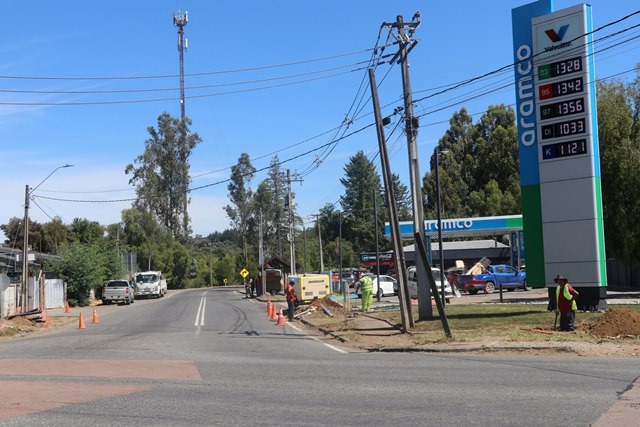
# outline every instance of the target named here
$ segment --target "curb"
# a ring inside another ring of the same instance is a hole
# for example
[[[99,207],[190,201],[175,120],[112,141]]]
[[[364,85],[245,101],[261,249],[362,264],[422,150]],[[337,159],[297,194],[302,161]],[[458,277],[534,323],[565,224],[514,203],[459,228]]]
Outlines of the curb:
[[[534,350],[541,351],[547,351],[551,350],[557,352],[565,352],[570,353],[574,352],[573,348],[569,346],[563,346],[559,347],[551,346],[530,346],[526,347],[520,346],[507,346],[497,347],[475,346],[477,347],[455,348],[418,347],[395,347],[373,348],[362,348],[369,352],[414,352],[437,353],[457,353],[480,352],[487,352],[508,351],[517,352]]]
[[[298,320],[302,323],[306,325],[314,328],[322,332],[326,335],[328,335],[344,343],[349,342],[349,339],[340,335],[339,335],[332,331],[321,327],[319,327],[305,319],[301,317]]]

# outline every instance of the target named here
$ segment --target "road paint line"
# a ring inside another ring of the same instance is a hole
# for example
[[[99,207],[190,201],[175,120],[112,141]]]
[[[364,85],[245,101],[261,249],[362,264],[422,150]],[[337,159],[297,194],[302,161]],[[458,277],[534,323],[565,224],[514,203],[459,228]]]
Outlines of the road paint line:
[[[204,291],[200,301],[198,309],[196,313],[195,322],[194,320],[194,325],[197,329],[197,333],[199,333],[202,326],[204,326],[205,313],[206,307],[206,291]]]
[[[308,334],[296,325],[288,321],[287,325],[292,328],[302,333],[303,333],[309,338],[316,341],[321,343],[327,347],[333,350],[343,354],[347,354],[350,352],[334,346],[330,344],[325,343],[321,340],[314,336]]]
[[[349,353],[348,351],[341,349],[330,344],[324,343],[323,343],[325,346],[331,349],[340,353],[345,354]]]

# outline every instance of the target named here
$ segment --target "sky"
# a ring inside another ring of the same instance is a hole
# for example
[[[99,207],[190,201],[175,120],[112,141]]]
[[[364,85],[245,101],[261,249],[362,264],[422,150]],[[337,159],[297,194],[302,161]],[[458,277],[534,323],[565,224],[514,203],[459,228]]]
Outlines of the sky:
[[[367,70],[373,55],[384,55],[375,68],[382,114],[393,119],[385,129],[392,170],[409,186],[407,145],[399,114],[392,114],[402,103],[401,66],[389,63],[398,46],[389,25],[400,15],[408,23],[418,11],[420,24],[411,39],[419,41],[408,55],[415,114],[421,118],[417,141],[421,177],[428,171],[430,158],[453,113],[465,107],[476,122],[489,105],[515,103],[513,71],[509,70],[441,94],[443,89],[512,64],[511,9],[530,2],[518,0],[391,1],[387,0],[261,1],[183,1],[151,0],[95,2],[31,0],[4,4],[3,39],[0,49],[0,177],[1,181],[0,224],[24,215],[25,185],[31,186],[30,218],[43,224],[58,216],[67,224],[80,217],[106,225],[121,221],[121,211],[130,207],[135,194],[124,169],[144,152],[149,127],[157,127],[157,118],[163,111],[180,118],[178,34],[173,22],[174,13],[188,11],[188,21],[184,29],[189,44],[184,56],[185,111],[192,122],[190,129],[203,139],[189,158],[191,177],[189,214],[194,235],[205,236],[231,227],[223,208],[229,203],[227,186],[231,168],[245,151],[258,171],[251,183],[253,190],[266,177],[269,164],[277,154],[283,171],[290,170],[297,211],[309,227],[322,206],[337,203],[345,188],[339,183],[350,157],[361,149],[380,170]],[[634,67],[640,60],[640,30],[640,13],[596,33],[595,77],[632,80]],[[628,0],[592,0],[594,30],[637,11],[640,7]],[[569,0],[554,0],[555,11],[578,4]]]

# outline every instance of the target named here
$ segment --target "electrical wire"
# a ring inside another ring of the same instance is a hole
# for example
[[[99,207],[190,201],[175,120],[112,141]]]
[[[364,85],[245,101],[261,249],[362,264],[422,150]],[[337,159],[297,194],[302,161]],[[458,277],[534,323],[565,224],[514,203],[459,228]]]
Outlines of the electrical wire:
[[[496,74],[511,67],[515,66],[515,63],[510,65],[498,68],[498,69],[480,76],[462,81],[452,85],[445,85],[446,90],[437,93],[413,102],[420,101],[424,99],[432,97],[479,80],[487,76]],[[345,139],[374,125],[375,124],[369,124],[347,135],[343,135],[335,141],[331,141],[318,147],[308,150],[303,153],[280,162],[281,163],[289,162],[307,155],[337,142]],[[514,85],[513,84],[503,85],[496,89],[470,97],[464,99],[458,102],[423,114],[417,117],[422,117],[461,103]],[[70,202],[97,203],[132,201],[137,199],[97,200],[81,200],[50,198],[42,196],[33,196],[45,199]],[[230,181],[230,178],[198,187],[189,188],[189,192],[221,184]],[[637,14],[640,13],[640,11],[636,11],[618,20],[607,24],[589,33],[593,33]],[[640,36],[636,36],[599,50],[598,53],[621,45],[637,38]],[[597,40],[599,41],[604,40],[639,26],[635,25]],[[615,74],[615,76],[634,71],[634,69]],[[258,172],[269,169],[270,166],[255,170]],[[290,147],[301,144],[309,140],[306,140],[288,147]],[[324,133],[325,134],[341,127],[340,126]],[[396,129],[401,121],[398,121],[394,130]],[[603,80],[612,77],[610,76],[598,80]],[[283,150],[278,150],[271,153],[277,153]],[[428,126],[435,125],[435,123],[425,125]],[[200,176],[207,175],[202,173]],[[263,159],[266,155],[260,157]]]
[[[362,53],[371,51],[375,48],[371,48],[361,50],[337,54],[325,57],[306,60],[294,61],[286,63],[237,69],[192,73],[185,73],[184,76],[189,77],[195,76],[224,74],[245,72],[269,69],[286,67],[328,60]],[[97,80],[139,80],[152,79],[175,78],[181,76],[178,74],[168,74],[166,75],[130,76],[101,76],[68,77],[62,76],[28,76],[0,75],[0,79],[37,80],[61,80],[65,81],[70,80],[86,81]]]

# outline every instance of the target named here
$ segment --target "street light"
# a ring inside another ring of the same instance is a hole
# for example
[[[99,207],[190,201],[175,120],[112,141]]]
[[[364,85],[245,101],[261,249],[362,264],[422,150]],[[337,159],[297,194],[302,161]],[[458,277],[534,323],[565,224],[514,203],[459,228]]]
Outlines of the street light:
[[[29,214],[30,200],[32,193],[59,169],[71,167],[74,165],[66,164],[56,168],[37,185],[34,188],[30,189],[28,184],[26,185],[25,192],[24,230],[23,245],[22,293],[22,301],[21,306],[23,313],[26,309],[27,301],[28,273],[28,244],[29,222]]]
[[[435,170],[437,202],[437,213],[438,235],[439,248],[440,270],[442,304],[444,307],[446,300],[444,274],[444,261],[443,252],[442,231],[441,208],[441,193],[439,173],[439,160],[440,154],[447,154],[448,150],[439,151],[436,147],[435,154],[436,165]]]

